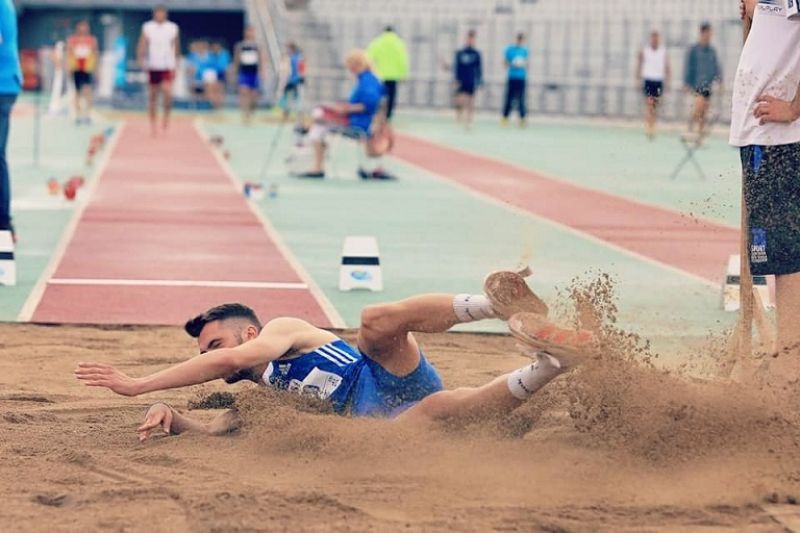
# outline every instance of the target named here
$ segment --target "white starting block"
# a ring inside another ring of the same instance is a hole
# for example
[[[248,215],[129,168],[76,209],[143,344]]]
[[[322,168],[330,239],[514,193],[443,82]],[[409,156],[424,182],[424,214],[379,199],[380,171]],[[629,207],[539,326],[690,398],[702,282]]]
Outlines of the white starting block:
[[[16,285],[16,268],[14,254],[14,246],[12,236],[10,231],[0,231],[0,285],[12,286]]]
[[[740,255],[731,255],[728,263],[722,297],[724,310],[729,312],[738,311],[740,307]],[[765,310],[768,310],[774,307],[771,296],[766,276],[755,275],[753,278],[753,288],[758,294]]]
[[[383,291],[383,284],[378,245],[376,238],[369,236],[348,236],[344,242],[341,261],[339,284],[339,290],[348,291],[355,289],[365,289],[373,291]]]

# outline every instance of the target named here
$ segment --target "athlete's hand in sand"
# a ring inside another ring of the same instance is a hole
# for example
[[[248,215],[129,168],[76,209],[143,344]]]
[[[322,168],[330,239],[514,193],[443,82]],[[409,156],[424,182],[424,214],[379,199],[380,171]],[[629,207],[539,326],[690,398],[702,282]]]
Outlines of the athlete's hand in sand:
[[[147,412],[144,422],[137,430],[140,442],[143,442],[149,438],[152,430],[161,427],[164,433],[169,435],[171,426],[173,419],[173,411],[167,404],[161,403],[155,403]]]
[[[760,97],[757,101],[754,110],[754,116],[760,120],[760,124],[773,123],[790,123],[800,118],[800,110],[796,103],[779,99],[772,96],[765,95]]]
[[[92,386],[105,387],[118,394],[125,396],[136,396],[139,392],[139,380],[128,376],[111,365],[103,363],[89,362],[80,362],[74,372],[77,379],[81,381],[88,386]]]

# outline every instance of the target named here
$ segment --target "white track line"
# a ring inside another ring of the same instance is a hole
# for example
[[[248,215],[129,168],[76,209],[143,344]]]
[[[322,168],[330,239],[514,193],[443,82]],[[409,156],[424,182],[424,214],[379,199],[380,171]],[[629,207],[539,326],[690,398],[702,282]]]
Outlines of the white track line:
[[[506,203],[499,199],[470,187],[455,180],[434,172],[397,156],[391,156],[401,164],[421,172],[423,176],[428,176],[434,179],[444,182],[461,190],[472,196],[507,210],[557,228],[576,236],[631,257],[646,263],[690,279],[712,289],[719,290],[722,285],[718,282],[714,282],[692,273],[665,263],[576,229],[570,226],[560,223],[519,207]]]
[[[192,280],[179,280],[115,279],[71,278],[52,278],[47,283],[53,285],[107,286],[148,286],[171,287],[200,287],[223,288],[242,288],[288,290],[308,290],[308,285],[304,283],[278,282],[232,281]]]
[[[347,327],[345,322],[334,306],[284,242],[280,235],[266,216],[250,201],[246,201],[249,209],[260,222],[268,235],[272,239],[276,246],[298,275],[307,285],[309,291],[318,303],[333,327],[338,329]],[[238,192],[243,195],[243,185],[234,172],[227,160],[221,155],[219,150],[211,149],[213,155],[222,169]],[[199,136],[207,141],[208,137],[200,124],[200,119],[195,119],[193,124]]]
[[[126,123],[122,122],[115,126],[114,132],[103,150],[99,161],[89,181],[88,185],[83,193],[83,197],[66,227],[58,244],[50,260],[17,316],[18,321],[26,322],[30,321],[43,296],[48,281],[56,271],[75,232],[82,215],[89,203],[110,160],[111,155],[114,151]]]

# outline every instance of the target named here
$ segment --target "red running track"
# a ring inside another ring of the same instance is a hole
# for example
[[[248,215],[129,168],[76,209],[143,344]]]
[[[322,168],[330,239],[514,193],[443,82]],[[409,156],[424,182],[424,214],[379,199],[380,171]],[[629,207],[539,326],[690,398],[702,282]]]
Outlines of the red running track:
[[[497,160],[441,145],[406,134],[399,135],[393,154],[397,157],[489,197],[599,239],[631,252],[706,280],[719,283],[725,271],[729,255],[739,252],[739,229],[709,221],[692,218],[676,211],[649,205],[545,176],[539,173]]]
[[[152,139],[145,119],[128,120],[93,193],[31,318],[35,322],[115,324],[177,324],[215,304],[236,301],[252,306],[263,321],[286,315],[300,317],[322,327],[332,325],[322,306],[268,232],[190,121],[175,120],[168,135]]]

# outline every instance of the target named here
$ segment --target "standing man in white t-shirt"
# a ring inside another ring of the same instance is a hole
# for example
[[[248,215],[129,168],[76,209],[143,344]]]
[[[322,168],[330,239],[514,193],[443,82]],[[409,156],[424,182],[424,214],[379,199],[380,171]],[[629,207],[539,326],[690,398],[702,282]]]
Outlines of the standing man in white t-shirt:
[[[149,112],[152,134],[157,135],[157,102],[159,93],[161,93],[163,102],[163,111],[162,128],[166,130],[169,123],[169,115],[171,108],[171,95],[173,78],[180,52],[179,29],[175,23],[167,19],[167,9],[162,5],[158,5],[153,10],[153,19],[143,24],[137,50],[137,58],[141,67],[148,72],[149,82]]]
[[[650,43],[639,52],[637,70],[637,81],[642,88],[645,99],[645,133],[650,140],[655,139],[655,131],[658,105],[661,97],[668,86],[671,75],[671,69],[666,47],[661,44],[659,32],[654,30],[650,35]]]
[[[748,210],[749,256],[753,275],[776,275],[777,352],[770,360],[770,374],[774,384],[797,383],[800,378],[800,19],[790,18],[783,1],[769,0],[745,0],[741,3],[746,39],[734,82],[730,143],[740,148],[743,168],[744,192]]]

